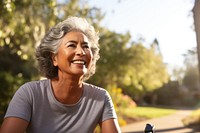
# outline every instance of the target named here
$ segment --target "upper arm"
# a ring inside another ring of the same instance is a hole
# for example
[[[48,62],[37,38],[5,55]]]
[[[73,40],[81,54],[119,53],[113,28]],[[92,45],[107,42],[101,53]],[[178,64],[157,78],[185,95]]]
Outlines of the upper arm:
[[[23,133],[25,132],[31,118],[32,103],[30,99],[31,99],[31,97],[28,92],[26,88],[29,86],[21,86],[17,91],[10,102],[6,113],[4,117],[5,118],[2,124],[1,128],[0,133]]]
[[[101,126],[102,133],[121,133],[121,132],[117,119],[110,119],[106,120],[101,123],[100,124],[100,128]]]
[[[26,86],[22,87],[24,86],[20,87],[14,95],[10,102],[6,112],[5,117],[4,115],[5,120],[12,118],[17,119],[15,118],[25,120],[29,122],[31,120],[33,105],[32,98],[28,91],[29,89],[28,90]]]
[[[29,122],[23,119],[15,117],[7,117],[9,118],[5,118],[1,127],[0,132],[1,133],[25,133],[26,129],[27,129]]]

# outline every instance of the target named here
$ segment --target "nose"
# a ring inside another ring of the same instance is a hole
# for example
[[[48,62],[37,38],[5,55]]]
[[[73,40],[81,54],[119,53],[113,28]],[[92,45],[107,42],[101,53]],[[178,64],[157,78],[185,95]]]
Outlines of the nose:
[[[86,54],[83,48],[79,46],[78,48],[77,46],[76,55],[82,56],[86,55]]]

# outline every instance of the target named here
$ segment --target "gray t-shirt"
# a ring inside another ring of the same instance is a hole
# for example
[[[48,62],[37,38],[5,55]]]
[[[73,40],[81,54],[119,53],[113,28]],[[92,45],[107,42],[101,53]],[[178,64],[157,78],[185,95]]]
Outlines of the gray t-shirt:
[[[117,117],[110,96],[106,90],[90,84],[84,83],[84,91],[82,96],[80,100],[76,104],[70,105],[63,104],[56,100],[51,87],[51,83],[49,79],[44,79],[46,80],[35,81],[27,83],[21,86],[17,91],[11,101],[7,110],[5,117],[18,117],[24,119],[30,123],[26,133],[92,133],[97,125],[99,123],[108,119],[116,119]]]

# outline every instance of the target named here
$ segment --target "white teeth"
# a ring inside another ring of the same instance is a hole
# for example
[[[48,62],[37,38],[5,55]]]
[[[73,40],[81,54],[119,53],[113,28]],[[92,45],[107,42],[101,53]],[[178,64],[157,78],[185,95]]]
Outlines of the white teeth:
[[[78,61],[73,61],[74,64],[80,64],[84,65],[86,63],[84,61],[80,61],[76,60]]]

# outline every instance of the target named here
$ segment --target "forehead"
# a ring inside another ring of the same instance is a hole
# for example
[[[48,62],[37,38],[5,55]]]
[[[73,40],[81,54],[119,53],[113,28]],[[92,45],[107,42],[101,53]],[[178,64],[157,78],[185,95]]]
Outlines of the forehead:
[[[83,33],[78,31],[72,31],[68,33],[62,38],[67,41],[67,40],[80,41],[88,42],[89,40],[87,36]]]

